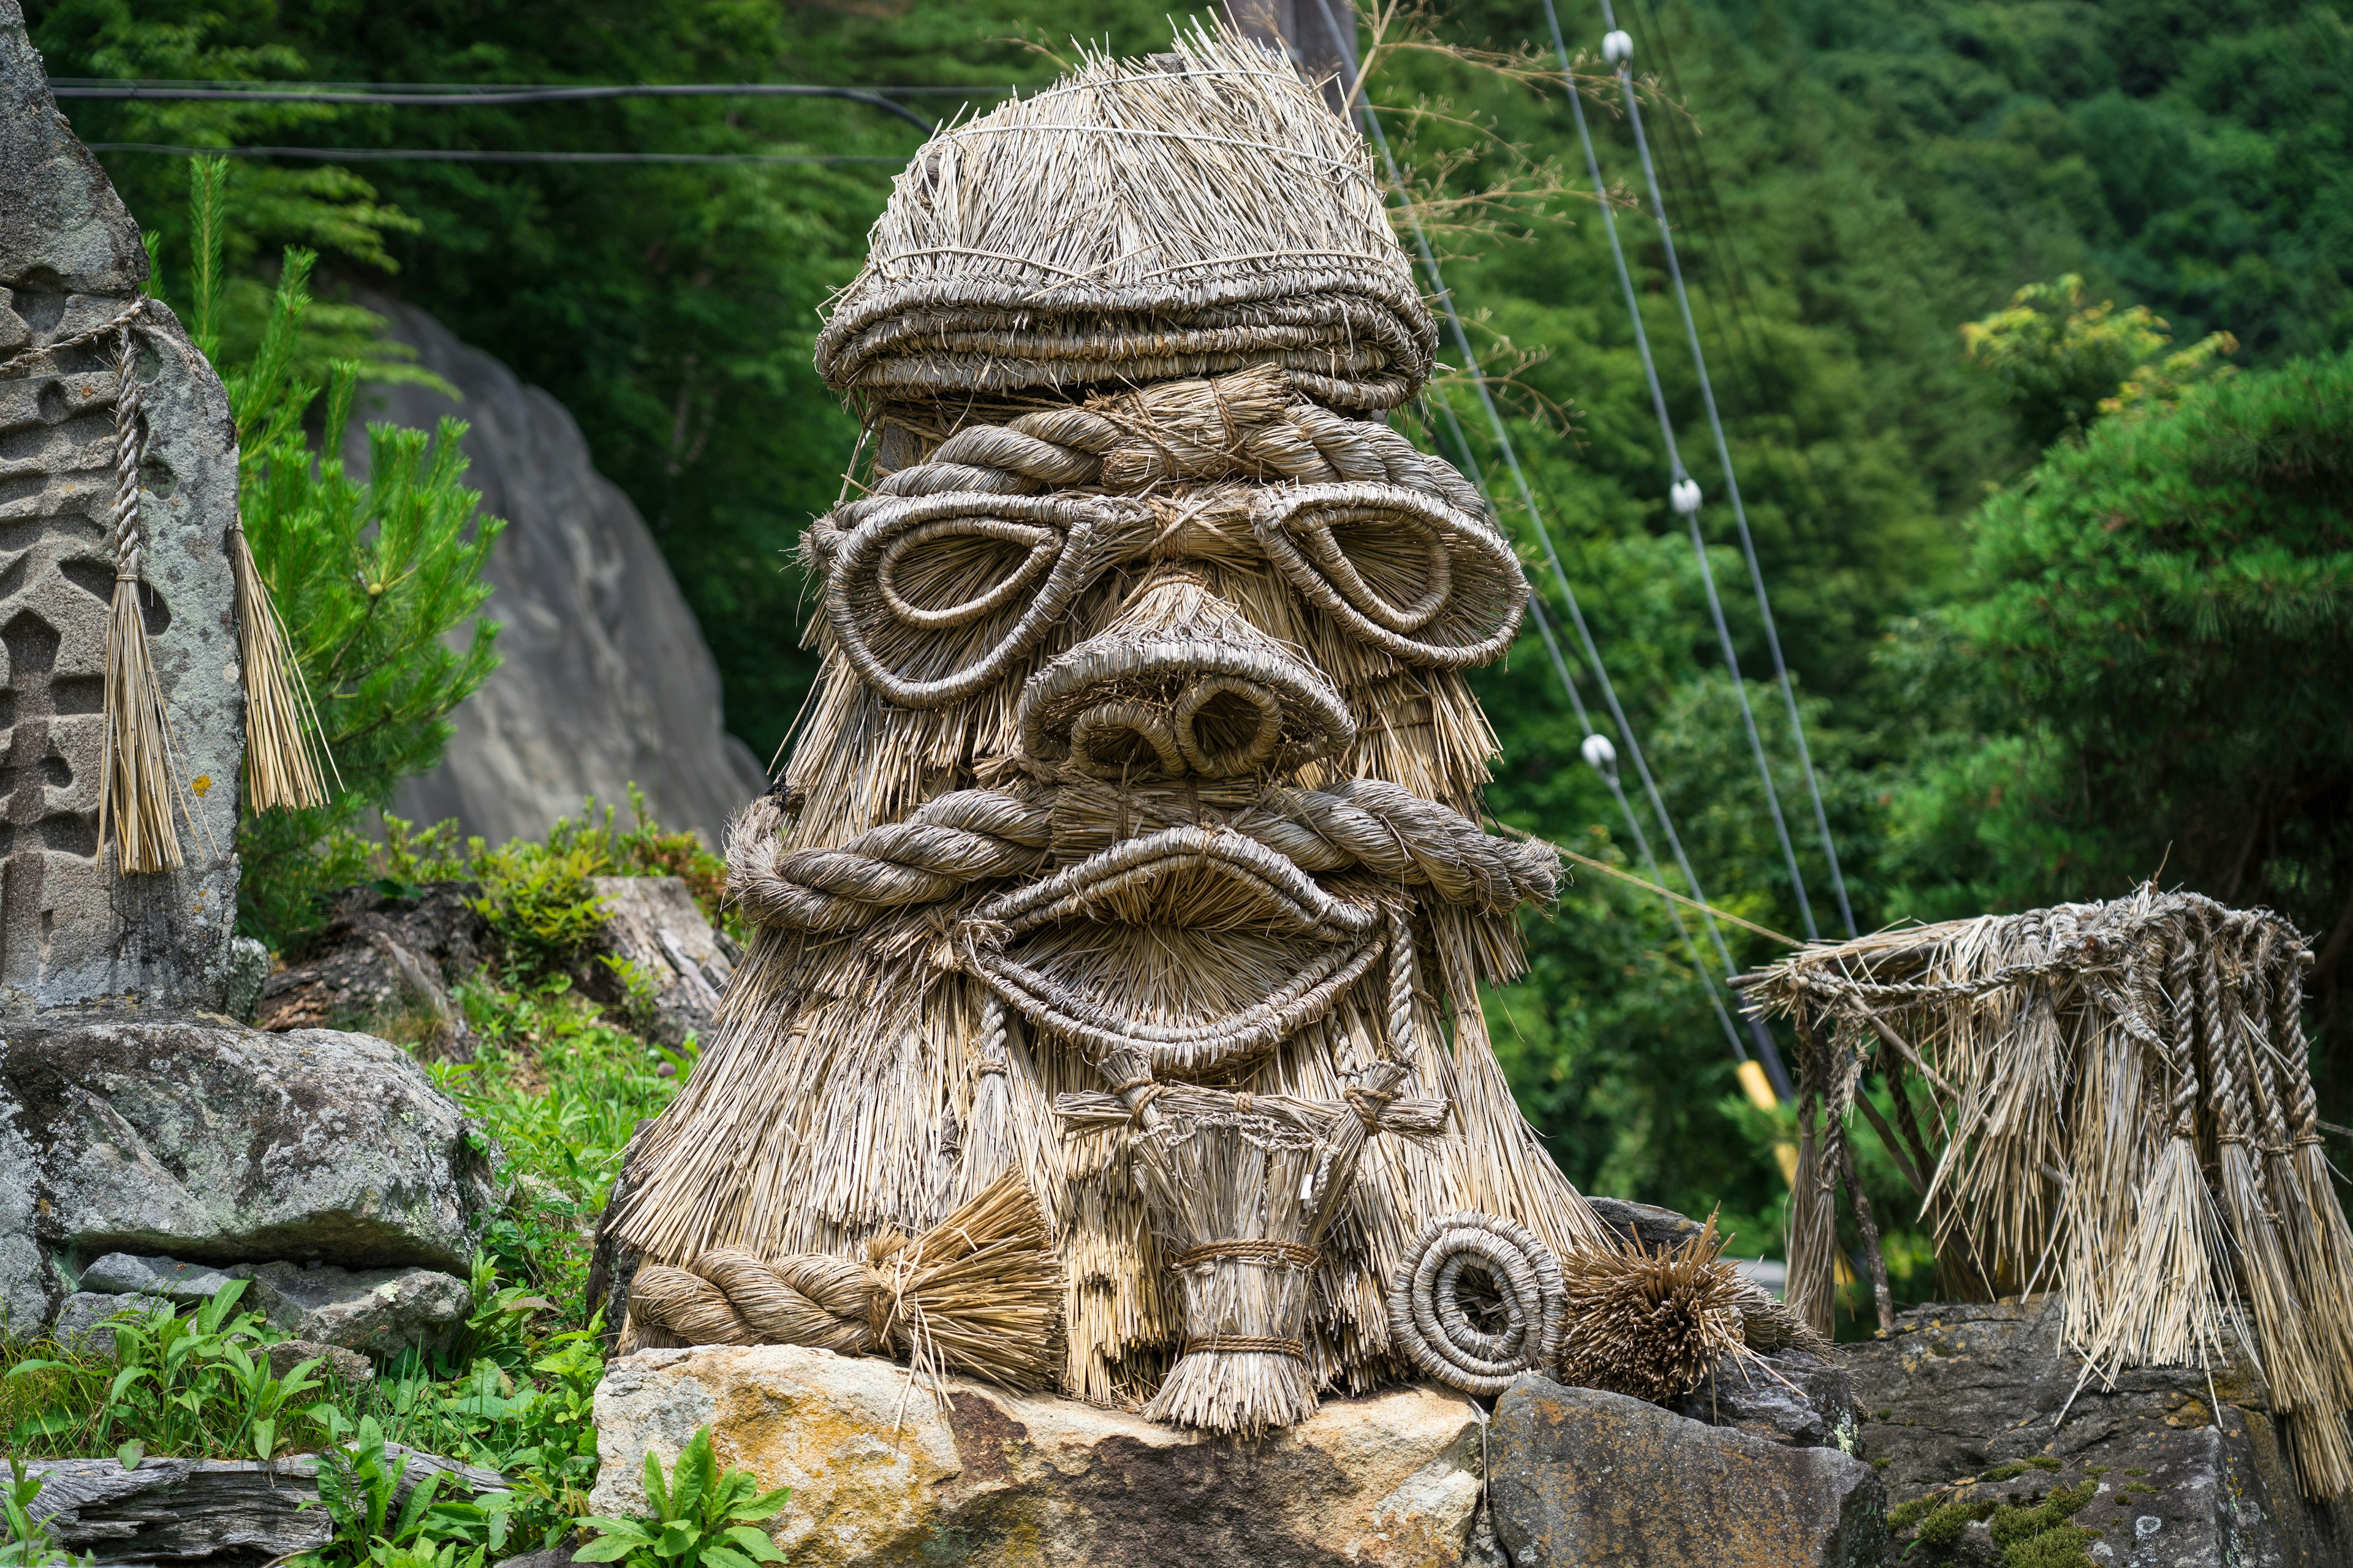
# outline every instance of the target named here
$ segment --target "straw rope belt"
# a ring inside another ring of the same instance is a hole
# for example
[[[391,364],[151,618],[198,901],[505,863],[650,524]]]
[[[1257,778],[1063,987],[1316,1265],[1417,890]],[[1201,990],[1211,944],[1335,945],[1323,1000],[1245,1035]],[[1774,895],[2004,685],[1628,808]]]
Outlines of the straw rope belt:
[[[754,803],[726,841],[730,892],[748,917],[761,924],[826,932],[854,929],[888,909],[946,899],[971,882],[1034,873],[1045,865],[1052,841],[1050,797],[1027,798],[998,791],[965,790],[934,798],[905,822],[871,828],[838,847],[778,853],[782,813],[771,798]],[[1319,791],[1275,788],[1227,826],[1305,872],[1330,872],[1359,866],[1386,879],[1429,887],[1449,902],[1485,911],[1505,912],[1524,902],[1548,903],[1557,895],[1558,859],[1546,846],[1491,837],[1461,815],[1384,781],[1358,779]]]
[[[1271,1353],[1304,1361],[1306,1346],[1300,1339],[1275,1337],[1213,1334],[1201,1336],[1189,1335],[1184,1340],[1182,1353],[1188,1355],[1198,1353]]]
[[[1284,1265],[1310,1268],[1321,1266],[1322,1255],[1317,1247],[1294,1242],[1276,1240],[1235,1238],[1213,1241],[1192,1247],[1168,1259],[1167,1268],[1176,1271],[1200,1262],[1228,1260],[1264,1266]]]
[[[1466,1211],[1437,1220],[1424,1231],[1399,1270],[1388,1301],[1392,1344],[1426,1374],[1447,1386],[1484,1397],[1500,1394],[1518,1374],[1553,1365],[1559,1358],[1565,1334],[1566,1282],[1551,1248],[1525,1227],[1494,1216]],[[1472,1324],[1464,1301],[1465,1274],[1474,1271],[1486,1277],[1506,1322],[1500,1333],[1483,1331]]]

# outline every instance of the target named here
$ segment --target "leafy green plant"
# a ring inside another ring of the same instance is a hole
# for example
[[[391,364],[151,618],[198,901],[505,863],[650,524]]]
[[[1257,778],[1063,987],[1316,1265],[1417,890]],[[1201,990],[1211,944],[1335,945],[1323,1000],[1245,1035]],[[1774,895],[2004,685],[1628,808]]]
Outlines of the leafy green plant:
[[[108,1326],[114,1339],[111,1360],[49,1345],[13,1362],[0,1388],[25,1388],[34,1407],[12,1425],[9,1440],[18,1451],[37,1450],[59,1456],[111,1448],[129,1466],[144,1454],[243,1459],[272,1458],[311,1431],[296,1399],[321,1388],[317,1359],[298,1363],[282,1379],[271,1372],[267,1347],[278,1338],[258,1314],[235,1310],[247,1281],[234,1280],[186,1315],[133,1309],[114,1315]]]
[[[95,1560],[90,1553],[78,1558],[61,1549],[31,1510],[45,1482],[26,1475],[25,1460],[12,1454],[8,1459],[11,1479],[5,1491],[0,1491],[0,1515],[5,1515],[6,1536],[0,1540],[0,1568],[82,1568]]]
[[[576,1522],[598,1537],[575,1553],[577,1561],[629,1563],[632,1568],[754,1568],[754,1563],[779,1563],[786,1557],[756,1525],[783,1510],[789,1489],[760,1492],[756,1477],[736,1468],[718,1473],[708,1426],[696,1430],[666,1482],[658,1457],[649,1452],[644,1461],[643,1484],[651,1513],[644,1520],[586,1516]]]
[[[506,1542],[508,1502],[503,1494],[492,1493],[475,1502],[440,1497],[450,1478],[446,1471],[429,1470],[404,1491],[411,1457],[392,1451],[382,1426],[373,1415],[363,1415],[354,1423],[335,1406],[322,1406],[317,1413],[331,1441],[321,1452],[318,1497],[299,1506],[323,1508],[335,1531],[330,1543],[308,1556],[315,1565],[384,1561],[379,1554],[420,1550],[429,1552],[443,1543],[463,1544],[495,1553]]]
[[[1968,356],[2010,406],[2024,437],[2039,449],[2070,432],[2079,433],[2102,414],[2174,405],[2195,382],[2232,374],[2221,359],[2236,351],[2237,342],[2228,331],[2216,331],[2189,346],[2168,352],[2170,327],[2144,304],[2120,309],[2112,300],[2085,304],[2083,278],[2071,273],[2052,283],[2032,283],[2017,289],[2007,308],[1960,328]]]

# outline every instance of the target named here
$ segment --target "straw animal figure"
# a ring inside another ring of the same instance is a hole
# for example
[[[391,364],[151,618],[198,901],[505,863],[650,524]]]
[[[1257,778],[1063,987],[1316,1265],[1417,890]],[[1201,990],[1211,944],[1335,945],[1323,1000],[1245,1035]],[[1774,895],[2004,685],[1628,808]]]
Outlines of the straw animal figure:
[[[1555,897],[1556,856],[1486,831],[1479,804],[1496,745],[1461,671],[1500,656],[1518,627],[1526,585],[1476,489],[1377,418],[1420,389],[1435,341],[1358,141],[1278,55],[1198,32],[1148,65],[1096,58],[1052,89],[940,132],[901,176],[861,274],[834,304],[818,362],[865,417],[874,465],[804,540],[823,674],[784,780],[734,825],[727,849],[732,895],[757,931],[682,1096],[636,1143],[607,1226],[639,1265],[626,1335],[634,1345],[760,1321],[729,1270],[755,1296],[812,1259],[855,1260],[878,1234],[916,1234],[1017,1171],[1038,1204],[1062,1332],[1052,1385],[1187,1426],[1250,1433],[1303,1419],[1325,1389],[1366,1390],[1415,1373],[1391,1332],[1388,1291],[1426,1216],[1483,1210],[1567,1257],[1605,1234],[1520,1119],[1487,1038],[1476,990],[1522,973],[1515,910]]]
[[[2243,1343],[2263,1369],[2309,1494],[2332,1499],[2353,1489],[2353,1244],[2324,1152],[2301,1021],[2301,975],[2312,954],[2280,918],[2145,886],[2125,899],[1893,931],[1801,952],[1743,982],[1753,996],[1796,1021],[1804,1048],[1803,1141],[1790,1221],[1789,1304],[1826,1331],[1831,1305],[1834,1177],[1846,1185],[1886,1313],[1875,1226],[1844,1142],[1847,1112],[1861,1110],[1921,1194],[1947,1280],[1982,1291],[2057,1290],[2064,1296],[2063,1342],[2085,1357],[2086,1377],[2139,1365],[2210,1365]],[[1899,1135],[1862,1091],[1865,1071],[1877,1070],[1894,1100]],[[1924,1082],[1935,1138],[1926,1136],[1905,1080]]]

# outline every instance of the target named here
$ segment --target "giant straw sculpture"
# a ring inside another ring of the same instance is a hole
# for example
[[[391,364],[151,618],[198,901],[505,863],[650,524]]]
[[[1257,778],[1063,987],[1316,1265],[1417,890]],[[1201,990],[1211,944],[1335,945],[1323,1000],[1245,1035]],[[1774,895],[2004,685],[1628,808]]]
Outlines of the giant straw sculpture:
[[[1148,64],[1094,58],[1053,89],[938,133],[905,171],[818,342],[818,366],[865,418],[873,468],[804,540],[823,675],[783,783],[736,823],[728,847],[732,896],[758,930],[685,1092],[636,1145],[608,1226],[641,1264],[627,1331],[633,1344],[693,1337],[680,1321],[748,1326],[756,1312],[712,1306],[746,1255],[777,1274],[858,1256],[879,1233],[920,1233],[1015,1171],[1029,1184],[1059,1272],[1061,1391],[1191,1426],[1250,1433],[1303,1419],[1324,1389],[1363,1390],[1416,1373],[1390,1329],[1388,1289],[1428,1217],[1480,1210],[1566,1257],[1604,1235],[1518,1116],[1485,1034],[1476,990],[1521,973],[1514,911],[1556,892],[1554,853],[1486,832],[1479,806],[1495,742],[1460,673],[1509,646],[1526,593],[1516,561],[1473,488],[1380,420],[1422,387],[1435,341],[1358,141],[1277,55],[1198,32]]]

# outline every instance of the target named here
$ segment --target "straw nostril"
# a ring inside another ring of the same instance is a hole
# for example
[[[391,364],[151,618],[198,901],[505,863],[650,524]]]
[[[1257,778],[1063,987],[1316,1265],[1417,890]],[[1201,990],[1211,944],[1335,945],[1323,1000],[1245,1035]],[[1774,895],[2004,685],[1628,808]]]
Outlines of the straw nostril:
[[[1271,763],[1281,744],[1284,718],[1283,705],[1277,694],[1261,684],[1234,677],[1218,677],[1192,682],[1178,697],[1172,715],[1175,744],[1194,771],[1207,777],[1225,777],[1252,772]]]
[[[1072,723],[1070,741],[1071,763],[1082,771],[1100,777],[1118,777],[1155,770],[1175,775],[1185,772],[1187,757],[1167,715],[1152,705],[1132,700],[1102,702],[1082,712]]]

